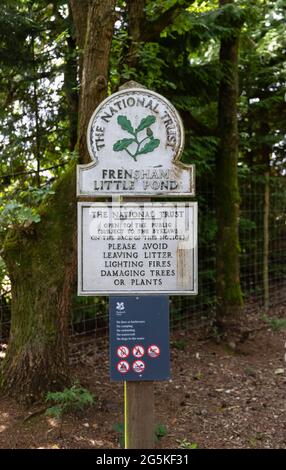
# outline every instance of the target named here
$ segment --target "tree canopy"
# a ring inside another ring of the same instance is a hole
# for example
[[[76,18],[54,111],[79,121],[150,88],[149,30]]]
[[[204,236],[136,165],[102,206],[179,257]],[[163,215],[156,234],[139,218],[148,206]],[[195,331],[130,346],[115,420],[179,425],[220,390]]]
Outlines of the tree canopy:
[[[284,2],[279,0],[246,2],[242,0],[218,7],[218,2],[165,0],[141,2],[143,6],[136,49],[130,50],[131,35],[130,2],[118,1],[116,8],[117,19],[112,40],[109,73],[109,91],[114,92],[123,81],[134,79],[166,95],[177,106],[183,117],[188,137],[184,159],[197,163],[198,174],[214,162],[218,133],[217,115],[218,87],[221,72],[218,59],[220,39],[229,37],[243,23],[240,40],[239,72],[240,76],[239,101],[240,163],[245,168],[262,165],[261,148],[266,145],[271,149],[271,168],[279,174],[285,168],[285,98],[285,43]],[[76,140],[79,75],[78,66],[82,52],[76,47],[74,26],[68,1],[55,1],[3,0],[0,23],[1,111],[0,145],[1,157],[1,228],[12,222],[25,223],[25,219],[40,220],[35,211],[39,202],[51,189],[50,183],[63,172],[66,164],[77,155],[72,153]]]

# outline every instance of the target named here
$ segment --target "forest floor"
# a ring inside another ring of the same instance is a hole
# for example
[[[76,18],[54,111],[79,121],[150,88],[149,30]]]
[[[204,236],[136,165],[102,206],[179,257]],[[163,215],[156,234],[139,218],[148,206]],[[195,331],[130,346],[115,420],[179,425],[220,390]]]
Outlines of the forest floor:
[[[156,425],[162,436],[156,444],[157,448],[267,448],[286,448],[286,365],[284,360],[286,333],[285,327],[286,305],[273,309],[272,316],[281,319],[268,322],[253,314],[247,317],[253,333],[234,351],[202,333],[198,331],[178,331],[172,335],[171,350],[172,378],[169,382],[160,382],[155,385],[156,407]],[[92,352],[82,355],[79,363],[73,365],[73,374],[83,386],[90,390],[96,397],[96,403],[83,412],[66,415],[63,420],[61,433],[59,421],[44,414],[42,405],[38,404],[29,409],[9,398],[0,398],[0,448],[119,448],[123,419],[123,383],[110,383],[108,367],[108,341],[102,339],[93,344]]]

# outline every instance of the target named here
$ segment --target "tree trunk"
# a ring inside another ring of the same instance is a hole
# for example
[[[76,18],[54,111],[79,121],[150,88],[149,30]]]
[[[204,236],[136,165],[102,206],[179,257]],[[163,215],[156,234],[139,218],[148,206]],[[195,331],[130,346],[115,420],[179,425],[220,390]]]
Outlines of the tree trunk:
[[[80,34],[81,28],[86,28],[86,37],[84,51],[82,77],[80,96],[79,122],[78,133],[78,147],[80,163],[88,163],[90,159],[87,148],[87,143],[86,134],[89,121],[94,110],[107,95],[108,85],[109,57],[116,15],[115,10],[116,0],[106,0],[103,2],[100,0],[94,0],[89,3],[88,10],[88,20],[86,24],[82,22],[82,16],[77,12],[82,9],[82,4],[76,0],[71,0],[72,13],[76,28],[78,39],[83,35]]]
[[[85,44],[86,36],[86,32],[88,17],[88,9],[90,0],[69,0],[69,6],[71,13],[75,29],[76,41],[78,47],[79,57],[79,74],[80,82],[82,82],[83,62]]]
[[[217,156],[216,167],[217,216],[218,222],[217,249],[217,277],[218,321],[228,330],[228,324],[234,324],[241,309],[243,302],[240,284],[239,265],[239,239],[238,235],[239,219],[239,194],[237,169],[238,147],[237,109],[238,87],[238,51],[239,39],[238,34],[236,36],[228,37],[221,40],[220,52],[221,76],[219,91],[219,106],[218,115],[220,135],[220,148]],[[220,4],[232,3],[228,0],[223,0]]]
[[[9,234],[5,242],[3,257],[6,261],[12,284],[12,307],[11,332],[8,350],[1,372],[2,389],[22,400],[30,402],[42,396],[47,391],[61,388],[69,383],[68,350],[68,330],[71,294],[75,286],[76,272],[76,220],[75,169],[71,168],[57,184],[54,195],[48,199],[40,210],[41,222]],[[76,24],[76,29],[81,38],[85,31],[80,30],[80,24],[87,25],[86,31],[81,90],[79,121],[79,149],[81,162],[89,160],[86,150],[86,130],[88,122],[94,109],[106,95],[107,89],[108,66],[114,19],[115,0],[102,2],[98,0],[90,0],[87,21],[82,21],[82,13],[79,21],[77,16],[87,2],[74,1],[73,19]]]
[[[67,173],[56,189],[56,197],[51,197],[40,210],[41,222],[9,234],[4,245],[4,258],[9,271],[12,285],[12,313],[9,345],[2,371],[2,384],[5,391],[26,402],[30,402],[50,390],[58,389],[69,383],[68,350],[68,329],[71,293],[74,285],[76,266],[74,233],[76,221],[75,192],[75,172],[73,168]]]
[[[130,68],[136,68],[138,64],[140,46],[140,42],[144,40],[144,34],[142,30],[144,31],[144,26],[146,23],[145,12],[145,8],[146,0],[129,0],[128,5],[128,24],[130,43],[129,41],[127,53],[124,59],[125,64]]]

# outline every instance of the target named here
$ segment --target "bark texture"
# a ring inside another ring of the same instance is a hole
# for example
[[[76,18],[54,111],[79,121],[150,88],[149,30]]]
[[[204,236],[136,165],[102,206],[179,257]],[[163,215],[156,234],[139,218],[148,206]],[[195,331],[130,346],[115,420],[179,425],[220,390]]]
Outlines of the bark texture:
[[[79,75],[80,81],[82,80],[83,62],[85,42],[86,36],[86,32],[88,17],[88,11],[90,0],[69,0],[69,6],[72,16],[75,30],[76,42],[78,47],[79,59]]]
[[[71,3],[72,11],[80,47],[82,43],[82,37],[85,33],[84,53],[82,67],[82,76],[80,94],[79,119],[78,136],[78,147],[80,163],[88,163],[90,159],[87,148],[86,135],[88,125],[91,115],[103,99],[107,96],[108,82],[109,58],[112,38],[116,16],[115,10],[116,0],[106,0],[103,2],[99,0],[95,0],[83,3],[73,0]],[[87,22],[82,21],[82,15],[78,13],[82,8],[88,6],[87,17]]]
[[[76,219],[74,186],[75,182],[75,170],[71,169],[56,188],[56,197],[51,198],[40,210],[42,223],[33,224],[26,228],[9,233],[4,245],[4,257],[10,274],[12,286],[12,307],[11,330],[8,351],[3,364],[1,380],[4,390],[26,402],[31,402],[50,390],[55,390],[69,384],[68,347],[68,327],[71,295],[74,284],[76,265],[74,256],[75,242],[74,238]]]
[[[216,171],[217,211],[218,226],[217,247],[217,279],[218,317],[221,323],[225,325],[237,323],[237,317],[243,304],[239,272],[239,238],[238,234],[239,222],[239,205],[240,201],[238,185],[237,165],[238,157],[238,137],[237,114],[238,82],[238,63],[239,33],[221,40],[220,52],[221,76],[219,91],[219,108],[218,113],[220,140],[220,148],[217,156]],[[224,0],[219,3],[223,5],[232,2],[228,0]]]

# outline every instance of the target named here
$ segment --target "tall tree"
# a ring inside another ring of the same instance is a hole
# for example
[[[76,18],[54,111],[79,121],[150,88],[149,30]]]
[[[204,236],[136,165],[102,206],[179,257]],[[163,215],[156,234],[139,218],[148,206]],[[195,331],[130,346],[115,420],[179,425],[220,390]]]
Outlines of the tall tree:
[[[56,389],[68,383],[69,379],[68,352],[68,329],[71,295],[75,283],[76,263],[76,220],[75,173],[73,165],[56,184],[54,191],[39,210],[41,220],[37,225],[33,222],[9,231],[3,246],[3,255],[9,271],[12,287],[12,307],[11,330],[8,352],[3,364],[1,381],[3,389],[25,400],[32,400],[46,391]],[[87,2],[71,2],[74,23],[77,25],[78,15],[82,17],[84,8],[86,31],[80,29],[80,35],[84,34],[84,56],[81,80],[81,93],[79,123],[79,149],[81,162],[88,160],[83,140],[91,113],[107,93],[108,59],[114,21],[115,0],[104,1],[91,0]]]
[[[219,90],[218,116],[220,144],[216,162],[216,191],[218,228],[217,241],[217,282],[218,316],[220,324],[227,328],[237,322],[237,316],[241,309],[243,302],[240,284],[239,259],[239,238],[238,234],[239,220],[239,205],[240,201],[238,185],[237,165],[238,161],[238,112],[237,108],[238,94],[238,65],[239,35],[242,19],[232,0],[220,0],[220,7],[224,8],[221,13],[225,16],[225,21],[231,21],[232,33],[221,39],[220,52],[219,56],[221,69],[221,76]]]

